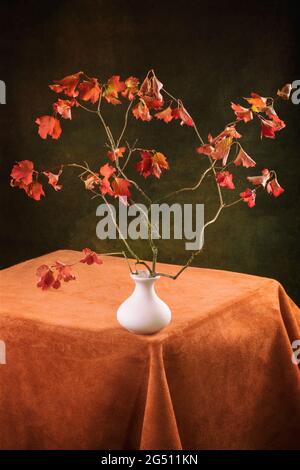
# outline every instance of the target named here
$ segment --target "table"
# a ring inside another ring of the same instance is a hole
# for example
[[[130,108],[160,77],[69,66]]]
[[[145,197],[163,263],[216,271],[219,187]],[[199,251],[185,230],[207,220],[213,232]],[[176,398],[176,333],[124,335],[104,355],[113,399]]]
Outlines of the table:
[[[152,336],[137,336],[122,329],[116,321],[116,308],[134,289],[126,263],[122,258],[106,257],[102,266],[80,264],[74,267],[78,280],[64,284],[60,290],[42,291],[36,288],[35,270],[39,265],[57,260],[71,262],[80,258],[78,251],[56,251],[1,271],[0,339],[6,343],[6,364],[0,364],[0,449],[283,449],[300,448],[300,375],[298,366],[292,363],[292,341],[300,338],[300,311],[276,280],[217,270],[190,268],[176,281],[162,277],[157,284],[157,292],[169,305],[173,313],[173,321],[166,329]],[[176,273],[176,266],[160,265],[159,269]]]

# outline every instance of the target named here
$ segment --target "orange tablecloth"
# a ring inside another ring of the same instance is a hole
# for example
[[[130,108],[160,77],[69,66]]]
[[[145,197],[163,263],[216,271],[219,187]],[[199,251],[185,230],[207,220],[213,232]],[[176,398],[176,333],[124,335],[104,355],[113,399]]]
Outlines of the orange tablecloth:
[[[176,281],[161,278],[156,289],[173,311],[173,321],[164,331],[152,336],[137,336],[122,329],[116,321],[116,309],[134,288],[124,259],[108,257],[102,266],[76,265],[77,280],[63,285],[62,289],[43,292],[35,287],[35,270],[38,265],[58,259],[67,262],[79,259],[79,252],[59,251],[15,266],[1,272],[0,339],[6,342],[6,364],[0,364],[0,449],[267,449],[300,448],[300,376],[298,367],[291,362],[292,341],[300,338],[300,312],[278,282],[270,279],[222,271],[190,268]],[[160,265],[160,269],[176,272],[174,266]]]

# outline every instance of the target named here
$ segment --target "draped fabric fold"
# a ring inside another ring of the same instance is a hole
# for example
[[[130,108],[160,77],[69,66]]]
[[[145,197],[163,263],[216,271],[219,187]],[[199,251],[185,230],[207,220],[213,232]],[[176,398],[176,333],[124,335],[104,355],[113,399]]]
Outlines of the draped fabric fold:
[[[153,450],[157,449],[172,450],[172,449],[181,450],[182,447],[172,403],[172,399],[168,385],[163,359],[163,347],[161,343],[154,342],[150,344],[150,360],[149,375],[142,432],[141,434],[140,449],[144,449]]]

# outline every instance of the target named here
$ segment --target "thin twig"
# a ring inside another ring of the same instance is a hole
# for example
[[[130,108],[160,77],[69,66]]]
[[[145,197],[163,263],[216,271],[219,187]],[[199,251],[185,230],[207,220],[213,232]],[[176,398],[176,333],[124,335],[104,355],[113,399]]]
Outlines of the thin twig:
[[[190,187],[181,188],[178,190],[172,192],[155,201],[154,202],[154,203],[158,203],[164,200],[171,198],[171,197],[181,193],[182,192],[190,191],[194,191],[199,188],[203,181],[205,177],[212,169],[215,166],[216,162],[215,160],[204,172],[201,176],[197,183],[194,186]]]
[[[128,120],[129,112],[132,106],[133,102],[133,99],[129,104],[126,111],[125,115],[125,119],[123,128],[119,137],[116,144],[117,148],[119,147],[120,143],[121,142],[127,126]]]

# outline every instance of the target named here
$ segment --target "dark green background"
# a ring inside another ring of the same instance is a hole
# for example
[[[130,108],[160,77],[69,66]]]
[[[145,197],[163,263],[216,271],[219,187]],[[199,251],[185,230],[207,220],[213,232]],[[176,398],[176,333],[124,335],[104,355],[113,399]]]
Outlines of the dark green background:
[[[47,188],[47,196],[39,204],[27,198],[23,192],[9,188],[9,172],[14,161],[31,158],[39,168],[54,168],[58,163],[87,160],[96,168],[105,161],[104,136],[95,117],[81,110],[75,110],[73,122],[63,122],[63,136],[57,141],[39,139],[34,121],[37,116],[49,113],[56,96],[47,87],[52,80],[80,70],[104,80],[113,74],[142,76],[152,67],[167,89],[184,100],[204,136],[210,131],[214,135],[234,117],[229,105],[231,101],[239,102],[252,91],[268,96],[276,93],[278,86],[300,78],[299,47],[296,36],[297,18],[291,2],[245,2],[245,6],[238,3],[200,2],[184,1],[180,2],[90,1],[13,1],[1,4],[0,77],[7,84],[7,105],[0,106],[1,129],[1,196],[2,206],[1,229],[1,268],[59,248],[80,249],[88,245],[99,252],[116,248],[98,240],[95,235],[97,201],[92,201],[72,170],[63,177],[64,188],[60,195]],[[199,266],[237,271],[275,278],[282,282],[290,295],[300,304],[299,279],[299,107],[282,101],[278,106],[278,113],[287,123],[287,128],[280,132],[276,140],[264,139],[261,143],[258,123],[241,126],[246,150],[257,161],[259,170],[264,167],[275,169],[282,185],[286,190],[282,197],[275,199],[260,193],[256,208],[250,209],[244,203],[225,211],[217,224],[207,230],[205,249],[195,263]],[[167,125],[160,122],[142,123],[131,119],[128,139],[140,138],[140,145],[146,148],[157,148],[167,155],[172,169],[159,181],[147,180],[149,192],[154,195],[194,183],[201,168],[201,159],[194,152],[197,141],[191,128],[180,127],[178,122]],[[211,180],[201,191],[176,200],[186,202],[204,202],[207,216],[213,212],[217,203]],[[182,242],[160,244],[160,260],[181,264],[186,257]],[[107,105],[104,110],[113,130],[119,130],[121,110]],[[138,243],[137,249],[145,258],[149,254],[144,244]]]

